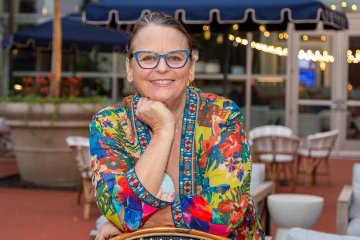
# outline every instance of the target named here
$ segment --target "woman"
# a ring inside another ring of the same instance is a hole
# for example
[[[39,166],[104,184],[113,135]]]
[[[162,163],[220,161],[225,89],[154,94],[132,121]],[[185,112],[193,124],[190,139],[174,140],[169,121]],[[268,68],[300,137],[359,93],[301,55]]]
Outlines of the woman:
[[[211,94],[205,94],[190,86],[194,79],[194,68],[195,62],[192,56],[192,41],[185,29],[176,19],[162,13],[152,13],[141,18],[136,25],[128,44],[128,54],[126,64],[128,81],[133,83],[139,93],[125,98],[120,104],[108,107],[96,114],[90,126],[90,139],[95,197],[99,208],[110,222],[102,226],[98,239],[102,239],[128,231],[133,231],[141,227],[166,225],[184,228],[191,228],[236,239],[263,239],[264,235],[256,216],[252,199],[249,194],[251,167],[249,150],[246,140],[242,114],[237,106],[230,100]]]

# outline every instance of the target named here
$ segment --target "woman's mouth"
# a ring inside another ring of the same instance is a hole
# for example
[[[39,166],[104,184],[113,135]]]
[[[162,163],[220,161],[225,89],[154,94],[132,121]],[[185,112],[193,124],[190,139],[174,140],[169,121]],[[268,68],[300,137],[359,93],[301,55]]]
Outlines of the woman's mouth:
[[[150,82],[155,85],[161,87],[165,87],[173,83],[175,81],[173,80],[166,79],[163,79],[159,80],[151,80]]]

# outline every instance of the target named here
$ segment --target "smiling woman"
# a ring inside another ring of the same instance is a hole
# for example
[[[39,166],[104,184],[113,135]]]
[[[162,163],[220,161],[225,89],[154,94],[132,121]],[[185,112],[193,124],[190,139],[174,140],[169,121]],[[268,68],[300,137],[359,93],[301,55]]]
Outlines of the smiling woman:
[[[133,34],[128,43],[128,52],[126,64],[128,80],[137,88],[138,94],[126,98],[119,104],[108,107],[95,115],[90,126],[90,144],[92,159],[93,183],[95,190],[95,197],[99,208],[110,222],[103,224],[97,239],[105,239],[112,235],[133,231],[143,227],[162,226],[174,226],[178,228],[190,228],[233,239],[263,239],[264,235],[256,215],[252,199],[249,194],[251,170],[251,160],[241,111],[234,102],[214,94],[204,94],[198,89],[189,86],[194,80],[195,61],[192,55],[192,42],[189,35],[178,21],[162,13],[152,13],[141,18],[135,26]]]

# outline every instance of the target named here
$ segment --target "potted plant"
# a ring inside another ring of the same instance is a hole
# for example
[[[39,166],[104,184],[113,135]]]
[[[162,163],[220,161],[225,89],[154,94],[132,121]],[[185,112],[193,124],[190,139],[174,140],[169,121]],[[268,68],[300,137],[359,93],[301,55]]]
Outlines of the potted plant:
[[[65,138],[71,135],[75,135],[88,137],[89,130],[88,127],[92,117],[95,113],[105,106],[101,98],[79,98],[81,78],[71,78],[61,79],[62,48],[61,39],[60,0],[54,0],[54,14],[52,58],[52,74],[46,78],[38,77],[34,79],[30,77],[23,79],[23,86],[22,95],[18,95],[6,98],[0,105],[0,114],[6,117],[6,125],[10,128],[13,145],[20,176],[23,181],[38,185],[47,186],[76,186],[79,174],[74,159],[74,153],[66,146]]]
[[[74,154],[67,146],[65,140],[67,136],[81,136],[88,137],[89,129],[89,124],[93,115],[105,106],[104,98],[98,96],[96,97],[83,98],[79,97],[81,78],[70,78],[62,79],[60,91],[61,97],[55,97],[49,98],[46,96],[49,89],[52,78],[51,76],[47,78],[38,77],[34,79],[30,77],[23,79],[23,90],[24,95],[18,95],[6,98],[0,105],[0,112],[6,119],[6,125],[10,128],[13,145],[20,176],[23,181],[38,185],[47,186],[76,186],[79,174],[74,159]]]

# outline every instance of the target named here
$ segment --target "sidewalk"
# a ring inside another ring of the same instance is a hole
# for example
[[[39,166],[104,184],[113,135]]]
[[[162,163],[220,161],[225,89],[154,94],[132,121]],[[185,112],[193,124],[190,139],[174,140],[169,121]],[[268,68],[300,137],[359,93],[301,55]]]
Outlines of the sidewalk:
[[[83,209],[82,205],[76,205],[76,191],[69,191],[29,189],[23,189],[19,183],[18,186],[8,187],[0,187],[0,225],[2,230],[0,232],[0,239],[23,240],[21,239],[34,240],[56,239],[77,240],[88,240],[90,231],[95,228],[95,221],[101,215],[95,204],[92,205],[90,219],[84,221],[82,217]],[[304,178],[301,178],[301,182],[296,187],[296,193],[310,194],[325,197],[325,203],[323,211],[317,223],[314,227],[314,230],[330,233],[336,233],[336,209],[337,199],[344,184],[351,184],[352,174],[352,167],[354,163],[359,163],[360,160],[330,160],[330,164],[333,184],[330,188],[327,184],[325,177],[320,177],[316,186],[310,187],[304,187]],[[290,192],[290,187],[280,187],[278,192],[283,193]],[[0,170],[4,166],[0,160]],[[6,181],[2,178],[0,183]]]

